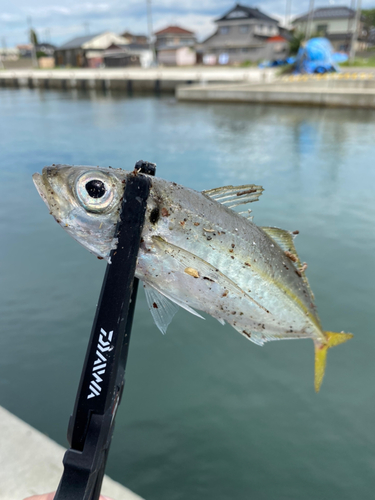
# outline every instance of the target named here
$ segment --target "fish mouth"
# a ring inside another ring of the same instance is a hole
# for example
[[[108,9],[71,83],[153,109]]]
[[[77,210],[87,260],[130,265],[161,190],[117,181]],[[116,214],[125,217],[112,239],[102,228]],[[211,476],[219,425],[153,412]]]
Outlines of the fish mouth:
[[[43,175],[42,175],[38,173],[34,173],[32,176],[33,181],[36,188],[40,196],[50,209],[50,205],[48,200],[47,191],[46,187],[44,182]]]
[[[35,173],[32,176],[32,178],[35,186],[40,196],[47,206],[51,214],[56,218],[58,217],[58,212],[59,210],[57,202],[58,197],[57,196],[48,179],[48,171],[49,167],[44,167],[42,173],[43,174]]]

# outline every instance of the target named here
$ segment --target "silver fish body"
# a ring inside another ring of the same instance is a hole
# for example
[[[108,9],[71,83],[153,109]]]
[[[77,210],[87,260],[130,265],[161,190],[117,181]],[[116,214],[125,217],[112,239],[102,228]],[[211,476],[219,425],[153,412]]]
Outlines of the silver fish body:
[[[324,374],[326,350],[333,345],[346,341],[351,335],[323,331],[314,304],[314,299],[294,248],[291,233],[275,228],[261,228],[225,205],[232,200],[234,205],[257,200],[263,189],[258,186],[227,187],[200,193],[160,178],[151,178],[151,187],[135,275],[144,282],[150,309],[159,328],[164,332],[175,312],[169,303],[183,307],[193,313],[198,309],[216,318],[222,323],[227,322],[248,339],[259,345],[272,340],[300,338],[313,338],[315,345],[316,356],[315,369],[315,387],[318,391]],[[43,174],[34,174],[34,183],[58,223],[73,237],[98,257],[109,260],[110,251],[117,246],[114,233],[121,206],[124,185],[129,175],[142,175],[121,170],[57,165],[43,169]]]
[[[137,276],[160,291],[167,290],[170,296],[183,298],[189,306],[203,311],[232,325],[242,334],[257,344],[281,338],[311,338],[321,339],[322,335],[317,315],[308,290],[293,264],[280,247],[260,228],[234,211],[197,192],[160,179],[154,179],[150,197],[137,268]],[[150,222],[152,211],[156,209],[160,212],[156,223]]]

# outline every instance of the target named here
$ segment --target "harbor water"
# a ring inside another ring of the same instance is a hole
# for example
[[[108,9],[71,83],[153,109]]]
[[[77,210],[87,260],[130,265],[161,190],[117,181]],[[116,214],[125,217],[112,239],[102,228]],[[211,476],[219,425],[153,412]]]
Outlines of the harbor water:
[[[141,289],[138,298],[129,355],[124,396],[119,410],[106,473],[148,500],[244,500],[317,500],[371,500],[375,486],[375,402],[374,261],[375,235],[375,112],[370,110],[320,109],[277,106],[177,103],[174,98],[89,92],[18,89],[0,89],[0,404],[65,447],[66,433],[106,263],[98,260],[65,233],[52,219],[33,185],[30,175],[53,163],[109,166],[130,169],[141,159],[157,163],[158,176],[198,190],[249,183],[263,184],[265,191],[253,208],[254,223],[301,231],[295,242],[302,261],[308,264],[307,273],[325,330],[353,332],[352,341],[329,351],[326,375],[319,395],[313,389],[314,352],[312,340],[273,342],[263,347],[255,346],[228,325],[222,326],[213,318],[202,320],[180,309],[164,337],[154,325]]]

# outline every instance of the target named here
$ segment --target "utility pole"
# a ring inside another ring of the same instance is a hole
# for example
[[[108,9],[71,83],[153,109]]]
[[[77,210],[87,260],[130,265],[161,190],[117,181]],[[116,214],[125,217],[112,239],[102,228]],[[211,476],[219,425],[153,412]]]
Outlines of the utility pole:
[[[0,53],[0,68],[3,69],[4,69],[3,58],[3,56],[5,61],[6,57],[6,47],[7,49],[6,38],[4,37],[2,37],[2,53]]]
[[[46,28],[45,31],[45,40],[47,43],[51,43],[51,35],[50,28]]]
[[[310,4],[309,9],[307,24],[306,26],[305,39],[308,39],[311,35],[311,26],[313,18],[314,10],[314,0],[310,0]]]
[[[358,35],[360,28],[361,4],[361,0],[357,0],[357,8],[354,27],[351,43],[349,60],[352,62],[354,61],[356,49],[356,44],[358,37]]]
[[[353,20],[354,20],[356,16],[354,15],[353,17],[349,16],[348,19],[348,29],[347,40],[348,40],[347,44],[347,48],[346,49],[348,53],[350,51],[352,34],[353,34]],[[350,9],[353,11],[355,11],[355,0],[351,0],[350,5]]]
[[[32,38],[32,34],[33,30],[32,25],[32,20],[30,16],[28,16],[27,19],[28,28],[29,38],[30,43],[32,47],[31,49],[32,61],[32,65],[34,68],[38,67],[38,63],[36,54],[36,50],[35,46],[34,41]]]
[[[156,65],[156,59],[155,44],[153,38],[153,30],[152,15],[151,0],[146,0],[147,10],[148,30],[150,48],[152,53],[152,65]]]
[[[291,0],[286,0],[285,20],[285,28],[288,29],[289,21],[290,23],[291,5]]]

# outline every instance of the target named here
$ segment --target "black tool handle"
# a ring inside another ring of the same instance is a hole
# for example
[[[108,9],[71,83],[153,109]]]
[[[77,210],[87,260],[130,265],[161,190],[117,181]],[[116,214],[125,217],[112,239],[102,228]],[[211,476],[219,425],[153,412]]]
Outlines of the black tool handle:
[[[107,267],[86,355],[73,413],[69,422],[68,439],[71,447],[64,455],[64,472],[54,500],[98,500],[110,444],[114,428],[114,420],[123,390],[125,370],[138,285],[138,281],[134,276],[147,203],[151,183],[151,179],[141,172],[154,175],[156,165],[146,162],[137,162],[134,172],[128,176],[126,181],[119,223],[115,234],[118,239],[117,249],[111,252],[111,263]]]

